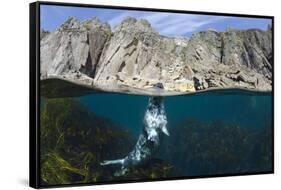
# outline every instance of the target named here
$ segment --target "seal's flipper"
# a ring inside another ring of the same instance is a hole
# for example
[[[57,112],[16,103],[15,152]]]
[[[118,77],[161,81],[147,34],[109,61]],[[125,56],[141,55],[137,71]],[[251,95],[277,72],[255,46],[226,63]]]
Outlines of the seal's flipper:
[[[166,125],[162,127],[162,132],[168,136],[169,136],[169,133],[167,128]]]
[[[115,160],[106,160],[100,163],[100,165],[104,166],[105,165],[118,164],[123,165],[124,161],[124,159],[119,159]]]

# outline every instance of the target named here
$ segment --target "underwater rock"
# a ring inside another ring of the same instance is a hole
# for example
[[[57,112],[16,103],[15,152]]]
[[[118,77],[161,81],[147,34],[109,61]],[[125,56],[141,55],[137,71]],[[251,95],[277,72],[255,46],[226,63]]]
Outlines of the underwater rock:
[[[264,126],[259,129],[255,128],[254,129],[241,127],[236,124],[226,123],[218,121],[214,122],[202,122],[194,119],[190,119],[180,123],[176,126],[170,129],[170,137],[164,140],[162,148],[159,157],[165,157],[168,162],[178,168],[179,168],[183,175],[192,176],[201,176],[223,174],[235,174],[259,172],[267,172],[272,170],[272,141],[270,137],[272,136],[271,126]]]
[[[114,173],[121,168],[114,165],[102,166],[99,164],[106,159],[113,159],[124,156],[134,147],[135,137],[131,135],[128,131],[119,126],[117,126],[108,119],[98,116],[89,111],[76,100],[72,98],[56,99],[49,99],[41,98],[41,113],[40,117],[41,127],[40,149],[41,179],[41,186],[48,185],[68,184],[81,183],[92,183],[119,180],[133,180],[140,179],[140,180],[179,176],[179,171],[171,164],[167,162],[153,157],[149,162],[143,162],[136,167],[132,167],[128,168],[128,172],[121,176],[115,176]]]
[[[41,185],[50,185],[74,183],[87,183],[113,179],[113,171],[104,170],[99,163],[106,158],[112,159],[116,157],[121,157],[127,154],[133,146],[134,138],[129,131],[115,124],[108,119],[96,115],[85,108],[76,100],[70,98],[58,99],[47,99],[43,98],[41,101],[40,128],[41,138],[40,136],[41,172]]]
[[[138,180],[136,179],[142,180],[146,180],[160,179],[172,177],[180,176],[181,174],[174,166],[162,160],[158,159],[154,159],[149,162],[138,167],[136,167],[130,170],[125,175],[117,177],[116,179],[119,180]]]
[[[41,65],[40,78],[43,84],[46,79],[52,80],[57,79],[65,81],[82,88],[93,89],[92,93],[103,91],[160,96],[185,94],[214,89],[239,88],[257,91],[272,91],[272,32],[270,28],[264,31],[257,29],[242,30],[230,29],[224,32],[210,30],[194,33],[190,38],[166,37],[161,35],[151,27],[148,21],[142,19],[138,20],[134,18],[128,17],[112,30],[107,23],[103,23],[96,18],[84,21],[79,21],[71,16],[60,27],[41,38]],[[155,83],[162,83],[165,89],[160,92],[150,89]],[[46,96],[53,86],[46,85]],[[73,96],[70,91],[69,96]]]

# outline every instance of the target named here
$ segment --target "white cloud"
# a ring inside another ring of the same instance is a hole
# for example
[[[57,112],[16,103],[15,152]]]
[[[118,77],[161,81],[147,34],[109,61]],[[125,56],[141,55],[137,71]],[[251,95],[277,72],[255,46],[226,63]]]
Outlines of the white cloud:
[[[146,15],[147,13],[136,11],[124,11],[124,12],[117,14],[112,14],[112,18],[108,20],[108,23],[113,27],[114,27],[119,24],[127,17],[133,17],[137,19],[141,18],[141,15]]]
[[[214,16],[189,14],[169,13],[153,13],[145,12],[147,13],[141,12],[127,11],[123,13],[118,15],[117,15],[109,21],[109,22],[111,26],[115,26],[121,22],[125,17],[129,16],[134,17],[138,19],[142,18],[148,20],[151,24],[153,28],[161,34],[164,35],[173,36],[177,36],[196,31],[202,27],[212,23],[214,23],[224,19],[226,19],[226,17],[220,16]]]
[[[199,27],[205,26],[209,24],[214,23],[226,18],[227,17],[215,16],[198,15],[184,14],[172,14],[174,13],[169,14],[161,15],[157,13],[154,14],[156,15],[144,17],[145,19],[149,20],[158,32],[164,35],[181,35],[185,34],[189,32],[193,32],[199,29],[201,28]]]
[[[119,16],[114,16],[114,18],[113,18],[108,21],[111,26],[113,27],[122,22],[123,19],[128,16],[134,16],[130,14],[131,13],[125,12],[124,13],[117,15]]]

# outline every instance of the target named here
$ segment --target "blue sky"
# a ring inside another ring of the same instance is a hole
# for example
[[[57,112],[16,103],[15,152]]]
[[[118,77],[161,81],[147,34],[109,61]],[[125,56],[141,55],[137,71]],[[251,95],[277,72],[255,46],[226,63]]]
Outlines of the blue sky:
[[[45,30],[52,31],[62,24],[69,16],[73,16],[82,21],[90,18],[95,16],[99,18],[102,22],[108,22],[112,28],[118,24],[126,17],[130,16],[139,19],[141,18],[146,19],[151,23],[152,27],[162,35],[171,36],[191,36],[192,33],[204,30],[211,28],[220,31],[224,31],[228,28],[246,29],[253,28],[266,29],[269,23],[271,23],[271,19],[249,18],[222,16],[201,15],[195,14],[164,13],[160,12],[140,11],[123,10],[109,9],[93,8],[79,7],[57,6],[51,5],[41,5],[41,19],[41,28]]]

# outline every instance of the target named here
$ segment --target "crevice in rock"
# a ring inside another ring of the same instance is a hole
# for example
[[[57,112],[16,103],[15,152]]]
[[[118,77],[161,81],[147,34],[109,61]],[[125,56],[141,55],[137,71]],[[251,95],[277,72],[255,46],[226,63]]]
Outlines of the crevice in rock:
[[[106,60],[105,66],[104,64],[100,73],[103,73],[105,68],[107,67],[111,60],[119,50],[120,48],[120,46],[117,47],[117,48],[108,60],[107,62]],[[98,81],[100,77],[100,74],[97,79]]]
[[[107,36],[102,48],[101,52],[100,53],[97,57],[96,64],[95,63],[95,68],[92,74],[94,75],[92,76],[93,78],[96,77],[98,70],[101,64],[101,59],[106,52],[110,44],[110,41],[113,35],[112,34],[111,32],[110,34],[106,34]],[[109,60],[108,62],[110,62]]]
[[[130,47],[134,45],[135,46],[137,46],[138,42],[138,41],[135,37],[129,44],[124,47],[124,49],[128,49]]]
[[[95,70],[96,67],[92,68],[93,67],[92,62],[92,60],[90,52],[88,52],[88,56],[86,62],[86,69],[91,72],[88,73],[91,75],[93,71],[94,74]]]
[[[193,77],[194,85],[194,86],[196,90],[200,90],[201,84],[200,85],[200,81],[197,77]]]
[[[224,52],[224,48],[225,44],[224,43],[224,35],[222,32],[221,37],[221,42],[220,55],[221,55],[220,58],[220,63],[223,63]]]
[[[147,59],[146,63],[144,64],[141,70],[145,70],[144,69],[149,63],[151,63],[152,57],[148,56]]]
[[[203,60],[203,59],[198,51],[196,49],[195,54],[196,52],[196,59],[199,60]]]
[[[131,56],[137,49],[135,46],[134,49],[132,51],[125,54],[124,57],[129,56]]]
[[[80,72],[85,74],[89,76],[91,76],[92,65],[92,61],[91,56],[89,51],[88,54],[85,65],[81,65],[80,69],[79,70]]]
[[[138,63],[139,53],[138,53],[135,60],[135,64],[137,64]]]
[[[122,72],[122,71],[124,68],[126,64],[125,65],[125,61],[123,61],[120,66],[118,70],[118,72]]]
[[[120,48],[120,46],[118,46],[114,52],[108,60],[107,62],[108,64],[111,60],[119,50]]]
[[[84,65],[82,63],[80,68],[79,70],[80,72],[85,74],[91,77],[92,77],[92,71],[96,69],[94,67],[93,69],[92,60],[90,49],[89,39],[89,35],[87,32],[87,38],[85,42],[89,47],[88,53],[86,61]]]
[[[123,82],[125,81],[121,79],[119,75],[116,75],[116,79],[122,82]]]

